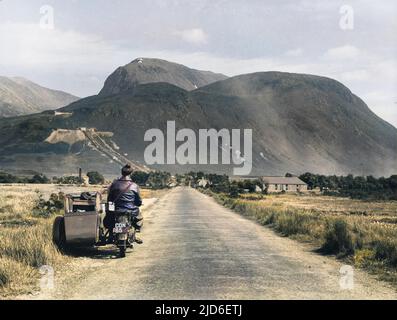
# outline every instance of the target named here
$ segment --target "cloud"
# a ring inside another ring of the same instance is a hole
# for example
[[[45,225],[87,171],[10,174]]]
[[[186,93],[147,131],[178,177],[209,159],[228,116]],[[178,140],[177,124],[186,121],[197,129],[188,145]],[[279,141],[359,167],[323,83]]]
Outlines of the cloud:
[[[191,44],[198,45],[202,45],[207,44],[208,40],[208,35],[200,28],[192,28],[194,29],[189,29],[178,31],[177,30],[174,34],[180,37],[182,40]]]
[[[58,29],[42,29],[39,24],[4,23],[0,25],[0,38],[4,44],[0,53],[0,66],[8,66],[13,65],[24,68],[54,68],[65,69],[79,64],[79,68],[91,69],[93,65],[106,65],[111,64],[111,57],[116,53],[116,57],[124,54],[95,35],[81,33],[74,31],[65,31]]]
[[[0,51],[0,75],[17,76],[22,76],[48,87],[67,91],[80,96],[97,93],[105,77],[123,61],[127,62],[131,60],[131,53],[127,50],[111,45],[97,35],[78,32],[72,30],[66,31],[58,29],[42,29],[39,24],[17,23],[0,23],[0,38],[3,44]]]
[[[363,94],[361,97],[364,101],[368,103],[369,106],[376,106],[376,108],[371,108],[376,114],[390,123],[397,127],[397,95],[387,90],[376,90]]]
[[[302,55],[304,51],[302,48],[295,48],[297,49],[293,49],[286,52],[285,55],[291,57],[297,57],[302,56]]]
[[[193,68],[220,72],[230,76],[261,71],[279,71],[314,74],[325,76],[341,81],[368,104],[372,110],[397,126],[396,100],[397,76],[397,62],[394,56],[386,50],[376,50],[361,44],[340,46],[333,44],[325,51],[320,48],[313,48],[303,43],[287,44],[282,51],[259,53],[253,56],[227,55],[210,47],[215,41],[216,33],[211,31],[211,44],[205,31],[200,28],[181,28],[175,27],[164,29],[162,36],[168,43],[172,37],[180,43],[179,47],[167,47],[152,41],[155,45],[151,47],[135,41],[126,40],[122,37],[113,41],[89,32],[57,29],[51,30],[40,29],[39,24],[0,22],[0,38],[3,44],[0,51],[0,75],[23,76],[46,86],[67,91],[80,96],[95,94],[99,91],[105,79],[115,68],[141,56],[160,58],[181,63]],[[245,46],[239,46],[242,51]],[[185,42],[191,46],[186,47]],[[168,30],[180,30],[174,32]]]
[[[354,46],[350,45],[346,45],[344,46],[338,47],[330,49],[324,54],[324,57],[328,59],[339,60],[352,59],[358,57],[360,54],[360,50]]]
[[[370,71],[361,69],[362,70],[354,70],[341,73],[340,76],[341,80],[345,82],[356,81],[366,81],[370,79],[371,77]]]

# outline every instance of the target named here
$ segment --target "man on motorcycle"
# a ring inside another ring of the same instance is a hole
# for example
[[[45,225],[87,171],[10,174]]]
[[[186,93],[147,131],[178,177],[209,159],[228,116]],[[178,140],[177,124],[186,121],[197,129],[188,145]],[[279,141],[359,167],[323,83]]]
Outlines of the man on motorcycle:
[[[113,181],[108,191],[108,202],[114,203],[114,210],[117,212],[128,212],[135,229],[139,232],[142,225],[143,219],[139,209],[142,204],[139,188],[137,184],[133,182],[130,176],[133,171],[132,167],[128,164],[121,169],[121,177]],[[107,212],[104,223],[107,224],[111,234],[112,239],[112,225],[114,225],[114,212]],[[143,242],[140,238],[135,238],[135,242],[139,244]]]

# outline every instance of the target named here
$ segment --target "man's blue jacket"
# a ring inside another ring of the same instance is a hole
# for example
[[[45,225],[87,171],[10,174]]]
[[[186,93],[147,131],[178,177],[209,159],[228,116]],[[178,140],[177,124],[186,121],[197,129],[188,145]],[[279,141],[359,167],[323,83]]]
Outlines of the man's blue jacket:
[[[108,197],[108,202],[115,202],[115,211],[131,211],[135,213],[139,213],[139,208],[142,204],[142,202],[138,185],[132,181],[130,177],[121,177],[113,181],[113,182],[109,188]]]

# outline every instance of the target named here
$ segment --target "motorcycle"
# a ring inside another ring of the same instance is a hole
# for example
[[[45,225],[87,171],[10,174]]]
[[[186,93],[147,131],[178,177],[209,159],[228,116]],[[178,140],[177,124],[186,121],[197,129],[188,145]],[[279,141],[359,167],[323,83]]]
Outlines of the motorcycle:
[[[98,247],[112,244],[116,245],[119,250],[120,257],[125,257],[127,248],[133,248],[133,245],[136,240],[136,222],[135,217],[131,215],[131,212],[123,212],[112,210],[108,210],[106,202],[102,201],[102,197],[100,193],[94,192],[90,193],[86,192],[81,194],[67,194],[65,197],[65,211],[63,216],[59,216],[55,218],[53,226],[53,240],[59,249],[65,251],[83,247]]]
[[[125,257],[127,248],[132,248],[135,241],[136,230],[131,220],[130,216],[128,212],[119,212],[115,211],[115,222],[113,230],[113,235],[114,243],[119,249],[120,257]]]

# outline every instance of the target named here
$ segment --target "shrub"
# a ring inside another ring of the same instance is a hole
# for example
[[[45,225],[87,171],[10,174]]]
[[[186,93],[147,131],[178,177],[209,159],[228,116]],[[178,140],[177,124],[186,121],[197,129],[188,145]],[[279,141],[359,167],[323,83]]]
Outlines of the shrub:
[[[310,234],[309,221],[309,217],[308,217],[301,213],[298,213],[288,210],[283,212],[272,218],[274,221],[275,229],[284,235],[287,236],[299,234]]]
[[[231,185],[229,193],[229,196],[232,198],[237,198],[239,195],[239,190],[237,186],[233,185]]]
[[[81,184],[81,181],[79,177],[77,176],[63,176],[65,177],[60,177],[57,181],[58,184]]]
[[[4,172],[0,172],[0,183],[14,183],[18,182],[18,178],[17,177],[10,174]]]
[[[30,183],[41,184],[45,184],[50,182],[50,181],[45,175],[41,174],[35,174],[32,178],[27,181]]]
[[[95,171],[91,171],[87,173],[87,175],[89,179],[89,184],[103,184],[105,181],[104,177],[99,172]]]
[[[374,251],[375,250],[366,248],[367,249],[359,249],[355,251],[354,259],[354,263],[356,266],[363,267],[369,266],[374,259]]]
[[[378,260],[385,260],[385,262],[389,265],[393,267],[397,267],[397,240],[395,239],[388,238],[384,239],[380,239],[375,241],[374,249],[375,253],[375,258]]]
[[[39,194],[39,196],[35,206],[33,210],[32,216],[47,218],[57,213],[62,209],[64,208],[64,201],[65,197],[63,193],[61,192],[57,194],[55,193],[51,194],[49,200],[47,201],[44,199],[42,194]]]
[[[160,189],[168,187],[169,184],[171,180],[171,174],[167,172],[162,172],[156,171],[154,172],[150,172],[148,178],[147,183],[151,188],[156,189]]]
[[[327,227],[325,237],[325,241],[322,247],[322,249],[325,253],[329,253],[341,255],[346,255],[353,254],[355,250],[354,236],[348,227],[347,223],[342,220],[338,219],[327,224]]]
[[[134,171],[131,175],[131,179],[136,183],[139,185],[144,186],[145,186],[147,182],[149,177],[149,173],[148,173],[141,171]]]

